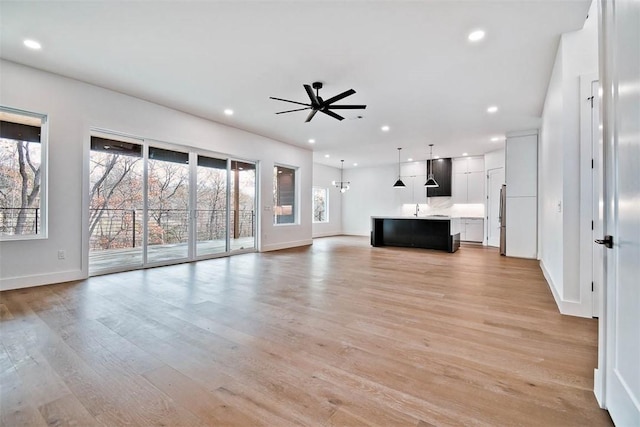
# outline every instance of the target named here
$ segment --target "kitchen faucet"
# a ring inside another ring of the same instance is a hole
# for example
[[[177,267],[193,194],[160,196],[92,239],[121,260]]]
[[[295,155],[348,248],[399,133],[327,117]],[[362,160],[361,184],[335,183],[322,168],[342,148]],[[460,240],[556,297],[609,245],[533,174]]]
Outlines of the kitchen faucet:
[[[416,204],[416,207],[414,215],[416,217],[418,217],[419,208],[419,204]]]

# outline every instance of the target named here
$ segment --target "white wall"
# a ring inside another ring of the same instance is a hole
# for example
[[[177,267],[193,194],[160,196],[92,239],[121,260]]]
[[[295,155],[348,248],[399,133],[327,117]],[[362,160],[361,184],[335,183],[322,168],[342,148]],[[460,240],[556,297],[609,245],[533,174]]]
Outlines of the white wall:
[[[340,181],[340,169],[314,163],[313,166],[313,187],[323,187],[328,189],[329,216],[328,216],[329,222],[323,223],[318,223],[314,222],[312,225],[312,234],[313,238],[337,235],[342,234],[342,200],[351,196],[351,189],[343,194],[339,189],[331,184],[331,181]]]
[[[47,239],[23,241],[5,241],[1,243],[0,270],[0,290],[80,279],[87,276],[88,218],[88,201],[84,195],[88,190],[88,162],[90,129],[98,128],[116,131],[134,136],[199,148],[258,162],[259,172],[259,210],[262,214],[259,226],[259,250],[269,250],[311,243],[312,228],[311,219],[312,155],[310,151],[206,120],[106,89],[2,60],[0,64],[0,98],[3,105],[49,115],[49,234]],[[299,180],[300,224],[274,228],[270,210],[272,203],[273,163],[287,164],[299,168]],[[66,260],[57,260],[57,250],[66,250]]]
[[[485,154],[484,157],[485,172],[491,169],[504,168],[505,164],[505,152],[504,148],[492,151]]]
[[[343,214],[342,218],[343,234],[369,236],[371,229],[371,215],[401,215],[402,193],[411,191],[410,187],[403,189],[394,189],[393,185],[398,178],[397,164],[370,168],[357,168],[345,170],[345,179],[351,182],[351,189],[342,200],[343,206]]]
[[[543,110],[539,157],[540,222],[539,245],[541,266],[549,283],[561,313],[591,317],[591,290],[590,281],[580,282],[580,245],[591,244],[580,240],[581,217],[591,215],[590,209],[581,208],[581,185],[588,185],[580,180],[580,169],[591,166],[580,162],[581,156],[580,124],[581,109],[590,108],[589,102],[580,96],[580,77],[586,75],[596,75],[598,68],[597,8],[594,1],[589,12],[589,16],[582,30],[565,34],[561,38]]]
[[[541,264],[549,277],[547,279],[555,290],[554,294],[563,295],[563,217],[562,212],[558,212],[558,204],[562,205],[563,187],[562,183],[563,175],[563,164],[562,147],[563,135],[562,54],[563,46],[561,42],[558,50],[544,106],[539,144],[539,220],[539,256]]]

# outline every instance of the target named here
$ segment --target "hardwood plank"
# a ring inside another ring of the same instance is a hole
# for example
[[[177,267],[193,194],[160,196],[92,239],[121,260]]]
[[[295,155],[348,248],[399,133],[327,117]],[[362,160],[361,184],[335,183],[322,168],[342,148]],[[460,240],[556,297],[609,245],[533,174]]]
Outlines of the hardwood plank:
[[[215,395],[194,381],[170,367],[165,365],[142,375],[156,387],[197,416],[204,422],[217,425],[245,425],[249,426],[264,425],[259,418],[252,416],[252,412],[246,412],[231,405],[220,396],[227,393],[219,393]]]
[[[12,427],[15,426],[45,426],[47,425],[37,408],[32,405],[29,398],[29,394],[24,389],[21,381],[3,345],[0,344],[0,426]]]
[[[39,409],[48,426],[80,426],[87,427],[101,425],[87,411],[74,395],[68,395],[40,407]]]
[[[311,247],[214,259],[202,262],[96,277],[83,281],[0,293],[0,386],[11,393],[0,393],[2,425],[72,424],[131,425],[390,425],[423,426],[436,425],[611,426],[607,413],[599,409],[593,395],[593,370],[597,362],[597,320],[561,316],[536,261],[502,257],[493,249],[464,245],[456,254],[404,248],[372,248],[366,238],[336,237],[315,240]]]

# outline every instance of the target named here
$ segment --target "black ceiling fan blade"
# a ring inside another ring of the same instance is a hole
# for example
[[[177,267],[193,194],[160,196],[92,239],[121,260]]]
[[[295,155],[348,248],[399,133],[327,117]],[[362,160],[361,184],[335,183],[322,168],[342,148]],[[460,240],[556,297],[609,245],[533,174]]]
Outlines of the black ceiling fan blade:
[[[314,109],[310,112],[310,113],[305,121],[306,122],[310,122],[315,115],[318,110]]]
[[[270,97],[270,99],[272,99],[287,102],[310,107],[312,105],[294,101],[288,100],[274,97]]]
[[[276,114],[280,114],[293,112],[305,110],[311,109],[311,107],[306,107],[304,108],[296,109],[283,111],[279,112],[274,113]]]
[[[336,119],[341,121],[345,118],[327,109],[322,109],[320,111]]]
[[[366,109],[366,105],[330,105],[325,108],[334,109]]]
[[[356,93],[356,91],[352,89],[348,90],[324,101],[324,105],[328,105],[333,103],[346,97],[352,95]]]
[[[303,85],[311,101],[311,105],[315,107],[319,107],[320,105],[319,101],[311,86],[306,84]]]

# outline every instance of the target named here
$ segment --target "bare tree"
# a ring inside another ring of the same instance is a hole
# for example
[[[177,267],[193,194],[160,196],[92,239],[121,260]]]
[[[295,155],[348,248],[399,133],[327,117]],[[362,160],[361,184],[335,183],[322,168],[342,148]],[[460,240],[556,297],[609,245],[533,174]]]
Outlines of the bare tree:
[[[17,141],[17,148],[19,172],[21,180],[20,185],[20,205],[15,228],[15,234],[23,234],[27,218],[27,210],[33,207],[37,203],[40,190],[40,165],[36,166],[31,159],[29,147],[30,143],[23,141]]]

